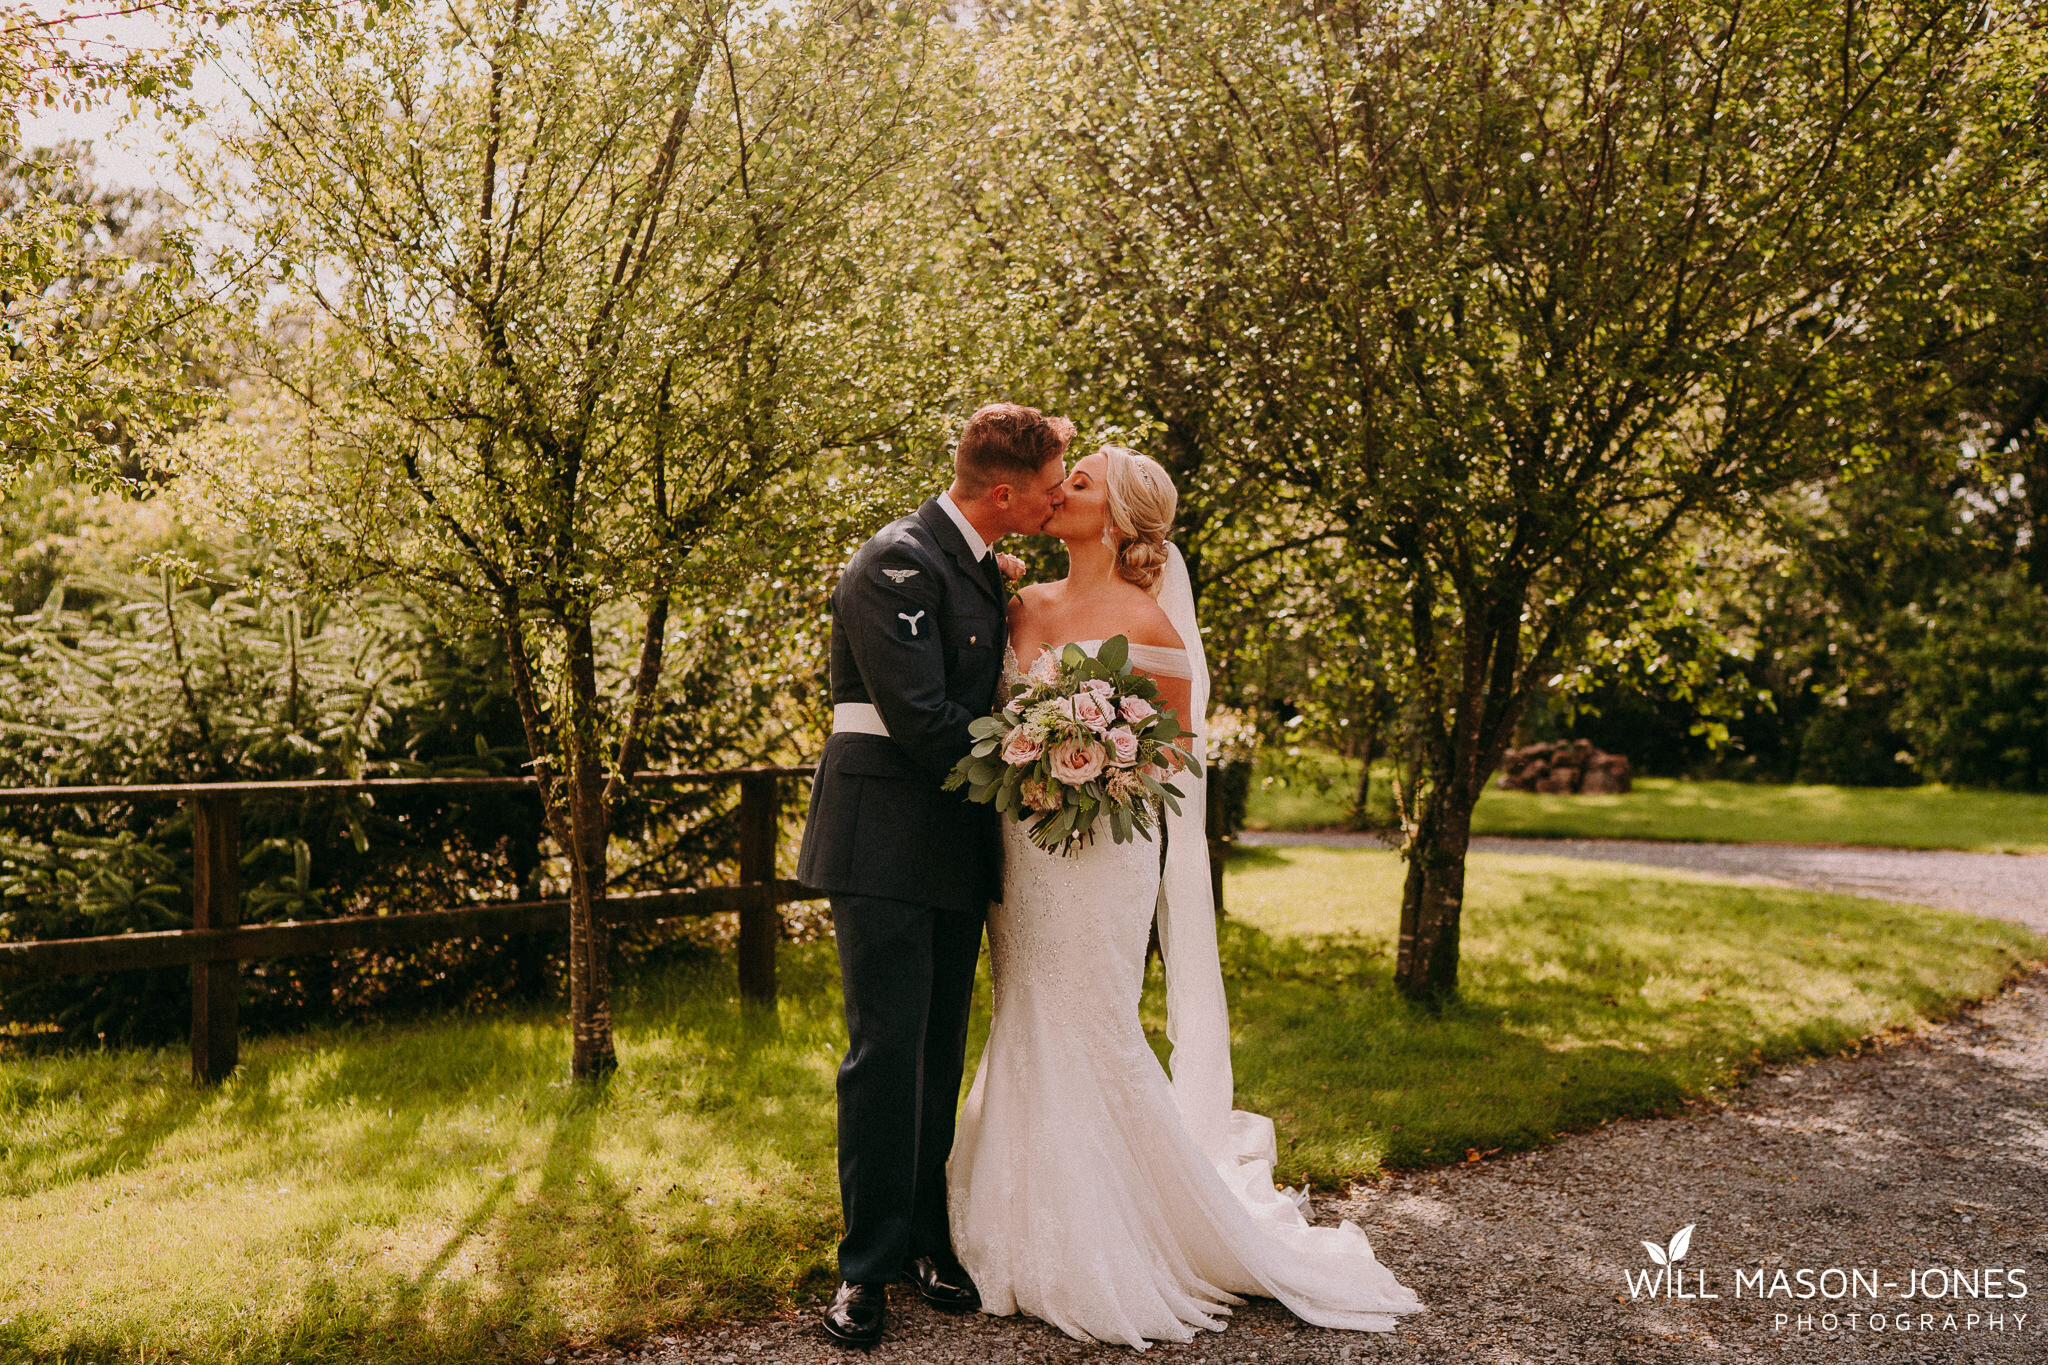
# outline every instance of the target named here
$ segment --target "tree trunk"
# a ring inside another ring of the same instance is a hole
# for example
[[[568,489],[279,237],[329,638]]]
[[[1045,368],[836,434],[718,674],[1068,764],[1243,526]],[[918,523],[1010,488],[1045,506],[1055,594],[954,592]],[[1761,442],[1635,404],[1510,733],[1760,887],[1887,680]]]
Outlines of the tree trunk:
[[[1362,727],[1357,748],[1361,766],[1361,774],[1355,800],[1355,807],[1352,824],[1354,828],[1362,830],[1373,828],[1370,803],[1372,787],[1372,765],[1376,756],[1378,732],[1374,726]]]
[[[569,780],[569,821],[575,846],[570,859],[570,937],[568,954],[569,1002],[572,1033],[572,1075],[579,1080],[597,1080],[609,1074],[617,1065],[612,1036],[609,991],[609,936],[603,917],[606,892],[606,850],[608,835],[602,811],[602,775],[595,764],[578,763]]]
[[[572,1074],[579,1082],[601,1079],[616,1069],[609,996],[609,935],[604,916],[608,879],[609,826],[591,628],[586,618],[571,631],[567,652],[570,717],[566,735],[568,752],[565,785],[568,808],[570,884],[569,994],[572,1035]]]
[[[1456,996],[1460,927],[1472,814],[1477,797],[1478,786],[1453,779],[1430,793],[1407,855],[1408,867],[1403,896],[1395,974],[1396,985],[1408,999],[1436,1006]]]

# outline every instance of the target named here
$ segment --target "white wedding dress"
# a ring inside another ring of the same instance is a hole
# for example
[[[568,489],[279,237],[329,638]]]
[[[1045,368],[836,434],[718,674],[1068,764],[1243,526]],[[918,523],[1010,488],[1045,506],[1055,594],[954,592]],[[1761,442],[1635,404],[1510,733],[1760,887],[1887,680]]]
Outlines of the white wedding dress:
[[[1273,1297],[1312,1325],[1383,1332],[1422,1304],[1380,1261],[1358,1226],[1310,1227],[1294,1199],[1273,1187],[1274,1133],[1269,1119],[1231,1110],[1227,1027],[1209,898],[1200,783],[1184,776],[1176,785],[1195,788],[1168,829],[1168,890],[1200,914],[1160,915],[1175,1071],[1171,1081],[1143,1035],[1139,1007],[1155,906],[1163,906],[1160,842],[1099,839],[1074,857],[1037,849],[1020,823],[1004,819],[1004,900],[989,911],[994,1007],[990,1035],[957,1127],[949,1168],[949,1206],[954,1248],[980,1290],[984,1312],[1032,1315],[1073,1336],[1143,1348],[1149,1340],[1189,1341],[1197,1329],[1221,1330],[1230,1306],[1248,1295]],[[1133,663],[1153,674],[1200,678],[1194,714],[1205,714],[1206,674],[1198,655],[1133,646]],[[1191,621],[1179,633],[1199,642]]]

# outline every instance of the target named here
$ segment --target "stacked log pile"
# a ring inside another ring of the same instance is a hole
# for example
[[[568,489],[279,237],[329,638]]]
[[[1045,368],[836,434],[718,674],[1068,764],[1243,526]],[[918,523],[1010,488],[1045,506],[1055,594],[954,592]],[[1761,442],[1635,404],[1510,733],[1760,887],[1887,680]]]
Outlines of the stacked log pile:
[[[1627,757],[1599,750],[1586,739],[1531,744],[1507,752],[1497,785],[1500,789],[1555,794],[1617,794],[1631,791],[1631,769]]]

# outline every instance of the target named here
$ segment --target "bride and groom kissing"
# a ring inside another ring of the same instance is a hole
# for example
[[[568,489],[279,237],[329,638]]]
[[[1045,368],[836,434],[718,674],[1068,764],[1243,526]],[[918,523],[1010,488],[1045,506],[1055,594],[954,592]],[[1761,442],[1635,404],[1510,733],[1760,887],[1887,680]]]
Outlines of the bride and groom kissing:
[[[1015,403],[981,408],[960,433],[950,489],[875,534],[848,562],[833,594],[830,663],[834,724],[814,785],[798,877],[831,897],[850,1045],[838,1075],[838,1161],[845,1230],[838,1252],[842,1284],[823,1320],[824,1331],[845,1346],[872,1347],[885,1330],[886,1285],[906,1278],[936,1308],[1034,1316],[1075,1337],[1142,1347],[1150,1340],[1189,1341],[1249,1296],[1274,1297],[1313,1325],[1380,1332],[1422,1305],[1377,1259],[1358,1226],[1311,1227],[1292,1194],[1274,1188],[1275,1135],[1269,1119],[1233,1109],[1227,1009],[1218,959],[1200,778],[1182,774],[1183,801],[1151,838],[1091,841],[1077,853],[1039,848],[1024,825],[941,785],[976,742],[969,731],[1047,650],[1095,649],[1117,635],[1199,748],[1210,685],[1186,567],[1168,537],[1178,499],[1165,468],[1137,452],[1109,445],[1066,467],[1073,423]],[[1042,532],[1066,543],[1069,575],[1007,597],[995,541]],[[955,1123],[983,927],[990,942],[993,1007],[988,1043]],[[1155,921],[1166,979],[1170,1068],[1162,1069],[1144,1035],[1138,1005]]]

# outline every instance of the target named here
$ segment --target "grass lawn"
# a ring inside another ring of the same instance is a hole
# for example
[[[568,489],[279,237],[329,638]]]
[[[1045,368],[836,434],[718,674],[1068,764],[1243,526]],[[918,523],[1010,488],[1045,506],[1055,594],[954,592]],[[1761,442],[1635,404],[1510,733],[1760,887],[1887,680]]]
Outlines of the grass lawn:
[[[619,1000],[620,1077],[594,1095],[567,1086],[565,1028],[542,1011],[252,1040],[238,1076],[213,1093],[190,1087],[179,1048],[0,1061],[0,1359],[441,1362],[536,1359],[568,1341],[637,1335],[659,1325],[773,1310],[829,1283],[837,1219],[832,1154],[832,1080],[843,1038],[830,944],[789,947],[776,1019],[741,1014],[726,961],[694,957],[636,971]],[[1465,929],[1465,999],[1439,1017],[1408,1010],[1387,980],[1399,863],[1377,850],[1295,849],[1250,853],[1233,866],[1224,949],[1234,1011],[1240,1103],[1273,1114],[1283,1138],[1281,1178],[1330,1184],[1479,1151],[1525,1147],[1617,1115],[1665,1110],[1726,1085],[1749,1068],[1937,1016],[1993,990],[2048,944],[2004,922],[1566,861],[1475,859]]]
[[[1643,778],[1628,795],[1544,795],[1488,789],[1475,810],[1475,834],[1544,837],[1656,839],[1713,842],[1795,842],[2048,854],[2048,794],[1984,791],[1929,785],[1913,788],[1862,788]],[[1329,753],[1305,751],[1281,762],[1262,762],[1249,802],[1248,823],[1254,829],[1299,830],[1342,828],[1349,819],[1358,776],[1357,764]],[[1375,770],[1375,812],[1383,817],[1390,813],[1391,787]]]

